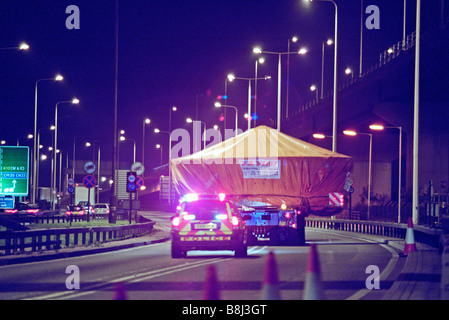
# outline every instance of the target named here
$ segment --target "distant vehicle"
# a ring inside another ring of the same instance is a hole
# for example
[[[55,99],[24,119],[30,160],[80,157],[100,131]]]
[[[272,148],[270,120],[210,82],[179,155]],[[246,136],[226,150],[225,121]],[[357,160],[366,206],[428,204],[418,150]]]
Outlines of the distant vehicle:
[[[24,214],[37,216],[42,214],[44,213],[40,210],[38,205],[27,202],[19,202],[21,203],[17,203],[15,208],[13,209],[5,209],[4,213],[13,214]]]
[[[94,205],[94,210],[95,214],[109,214],[110,210],[109,208],[109,204],[105,203],[99,203]]]
[[[73,215],[77,215],[81,216],[85,214],[84,208],[77,205],[68,205],[65,214],[69,216]]]
[[[89,202],[87,201],[80,201],[78,204],[79,207],[83,208],[86,213],[88,212],[86,211],[90,211],[91,214],[95,213],[95,212],[92,205],[88,205]]]
[[[172,218],[172,247],[171,253],[173,258],[180,258],[185,257],[188,250],[234,250],[236,257],[243,257],[247,256],[247,229],[238,209],[232,201],[226,198],[224,194],[210,196],[206,195],[189,194],[182,198],[178,207],[178,214]]]

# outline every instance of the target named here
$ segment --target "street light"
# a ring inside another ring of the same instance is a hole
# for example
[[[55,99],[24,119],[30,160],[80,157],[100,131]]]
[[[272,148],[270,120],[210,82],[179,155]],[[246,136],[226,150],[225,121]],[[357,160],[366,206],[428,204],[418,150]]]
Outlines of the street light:
[[[348,66],[345,70],[345,74],[347,75],[351,75],[351,81],[353,81],[354,75],[353,70],[349,67]]]
[[[10,47],[0,48],[0,50],[28,50],[30,47],[27,43],[23,42],[19,44],[19,46],[14,47]]]
[[[98,142],[95,142],[95,146],[96,145],[98,149],[97,154],[97,181],[98,181],[96,197],[96,203],[99,203],[100,201],[99,195],[100,187],[100,179],[101,157],[101,153],[100,146]],[[85,146],[87,147],[91,147],[93,145],[89,142],[86,142]]]
[[[398,223],[401,223],[401,186],[402,164],[402,127],[400,126],[385,126],[378,124],[373,124],[368,127],[372,130],[378,131],[382,131],[386,128],[391,128],[400,130],[399,131],[399,157],[398,162],[399,160],[398,168],[399,166],[398,179]]]
[[[62,81],[63,79],[62,75],[58,74],[53,78],[45,78],[37,80],[35,84],[35,102],[34,123],[34,135],[36,138],[37,134],[37,124],[38,106],[38,102],[37,104],[38,98],[37,99],[38,93],[38,83],[42,81]],[[32,180],[33,184],[32,197],[32,202],[35,203],[36,197],[36,184],[37,160],[38,162],[37,153],[37,142],[35,138],[33,148],[33,178]]]
[[[144,163],[145,155],[145,129],[147,124],[148,126],[151,122],[152,121],[148,118],[145,118],[143,122],[143,128],[142,145],[142,163],[144,167],[145,165],[145,161]]]
[[[169,153],[169,161],[168,165],[169,177],[169,190],[168,201],[170,206],[171,204],[171,183],[172,185],[171,176],[171,171],[170,167],[171,163],[171,124],[171,118],[172,112],[176,112],[177,111],[177,107],[176,106],[172,106],[169,110],[169,147],[168,145]]]
[[[55,112],[55,117],[54,144],[54,150],[53,148],[54,155],[53,170],[52,188],[51,186],[52,196],[51,194],[52,202],[52,210],[55,210],[55,206],[54,195],[56,184],[56,164],[57,144],[57,140],[58,120],[58,105],[61,104],[65,103],[70,104],[79,104],[80,101],[76,98],[75,98],[70,101],[60,101],[56,103]]]
[[[295,52],[277,52],[263,51],[260,47],[256,47],[253,49],[253,53],[258,54],[262,54],[262,53],[278,55],[278,81],[277,108],[277,131],[280,131],[281,119],[281,56],[283,55],[296,54],[302,55],[306,53],[308,51],[304,48],[301,48],[299,51]]]
[[[289,111],[288,113],[289,107],[289,89],[290,83],[289,79],[290,61],[290,55],[287,55],[287,78],[286,97],[286,116],[288,119]],[[298,37],[294,36],[288,39],[287,53],[288,52],[290,52],[290,46],[291,42],[295,43],[298,41]]]
[[[248,81],[248,114],[251,115],[251,80],[256,80],[254,81],[261,80],[267,80],[271,79],[271,76],[267,75],[265,77],[251,78],[237,77],[233,74],[228,74],[227,79],[228,77],[229,82],[231,82],[235,80],[235,79],[240,80],[244,80]],[[248,130],[251,129],[251,117],[248,117]],[[227,129],[225,128],[224,128],[225,130]]]
[[[334,76],[333,97],[333,128],[332,151],[335,152],[337,151],[337,51],[338,37],[337,39],[338,31],[338,11],[337,4],[332,0],[314,0],[319,1],[330,2],[334,5],[335,9],[334,30],[334,40],[335,44],[334,49]],[[303,0],[308,3],[313,1],[311,0]]]
[[[329,39],[325,42],[323,40],[322,45],[322,53],[321,76],[321,99],[325,98],[324,97],[324,66],[325,58],[324,60],[325,50],[325,44],[328,46],[330,46],[333,44],[333,40],[331,39]]]
[[[313,93],[314,90],[316,93],[316,100],[318,103],[318,87],[317,89],[316,85],[312,85],[311,84],[310,89]]]
[[[207,148],[206,147],[206,123],[202,121],[198,120],[194,120],[201,122],[204,126],[204,130],[203,145],[203,149]],[[187,119],[186,117],[186,122],[189,123],[189,124],[195,122],[189,116]],[[197,145],[196,143],[196,139],[194,139],[194,147],[193,145],[194,152],[198,151]],[[200,130],[201,132],[201,127]],[[193,130],[195,130],[194,128]],[[195,135],[194,136],[195,138]]]
[[[356,136],[357,134],[369,136],[370,140],[369,151],[369,165],[368,172],[369,170],[368,177],[368,194],[367,213],[367,218],[369,221],[370,213],[370,207],[371,181],[372,153],[372,134],[368,133],[363,133],[357,132],[350,130],[345,130],[342,132],[346,135],[351,136]]]
[[[156,147],[158,149],[160,149],[160,166],[162,166],[162,165],[163,149],[161,144],[156,144],[155,148]]]
[[[238,111],[237,107],[228,105],[223,105],[219,102],[215,102],[215,107],[218,108],[224,107],[225,108],[231,108],[235,109],[235,136],[239,135],[238,134]]]

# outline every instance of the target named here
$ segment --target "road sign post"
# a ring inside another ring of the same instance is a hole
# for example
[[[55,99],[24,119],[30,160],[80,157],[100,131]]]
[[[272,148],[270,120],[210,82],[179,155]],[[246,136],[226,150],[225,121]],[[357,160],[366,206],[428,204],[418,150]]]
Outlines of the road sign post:
[[[131,224],[132,218],[132,194],[136,192],[137,186],[137,173],[132,171],[128,172],[127,173],[127,191],[129,194],[130,207],[129,214],[129,224]]]
[[[88,209],[87,218],[87,222],[90,222],[90,189],[96,186],[96,178],[92,175],[86,175],[83,179],[83,183],[86,188],[88,188],[88,205],[87,203]]]

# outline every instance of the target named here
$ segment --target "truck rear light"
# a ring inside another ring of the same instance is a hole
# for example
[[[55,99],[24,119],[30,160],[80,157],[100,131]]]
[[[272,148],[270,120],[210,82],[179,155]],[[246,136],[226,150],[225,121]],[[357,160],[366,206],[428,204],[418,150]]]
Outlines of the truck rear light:
[[[66,211],[66,215],[71,215],[72,213],[72,211]]]
[[[237,226],[239,225],[239,221],[238,217],[234,216],[232,216],[231,221],[231,222],[233,226]]]
[[[12,214],[17,213],[18,210],[16,209],[5,209],[5,213],[11,213],[9,214],[14,213]]]
[[[286,219],[290,219],[291,217],[291,213],[290,212],[286,212],[284,215]]]
[[[225,200],[226,195],[223,193],[221,193],[217,196],[219,196],[219,200],[221,201]]]

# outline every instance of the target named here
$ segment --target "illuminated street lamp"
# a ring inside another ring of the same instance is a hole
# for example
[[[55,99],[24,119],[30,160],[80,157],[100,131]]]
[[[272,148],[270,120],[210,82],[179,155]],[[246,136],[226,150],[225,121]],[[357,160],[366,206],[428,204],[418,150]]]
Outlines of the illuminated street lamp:
[[[351,79],[353,82],[354,75],[353,70],[351,68],[347,67],[345,70],[345,74],[347,75],[351,75]]]
[[[223,105],[219,102],[215,102],[215,107],[218,108],[224,107],[225,108],[231,108],[235,109],[235,136],[239,135],[238,134],[238,111],[237,107],[228,105]]]
[[[289,78],[290,62],[290,55],[287,55],[287,77],[286,96],[286,116],[288,119],[289,111],[288,113],[289,107],[289,90],[290,82]],[[290,46],[291,42],[295,43],[298,41],[298,37],[296,36],[294,36],[288,39],[287,52],[290,52]]]
[[[278,81],[277,108],[277,131],[280,131],[281,123],[281,56],[284,55],[297,54],[302,55],[306,53],[308,51],[304,48],[301,48],[299,51],[295,52],[277,52],[263,51],[260,47],[256,47],[253,49],[253,53],[258,54],[263,54],[261,53],[278,55]]]
[[[38,154],[37,149],[38,148],[36,139],[34,140],[33,153],[33,177],[32,182],[33,188],[32,192],[31,197],[32,202],[35,203],[37,194],[36,195],[37,189],[36,184],[37,178],[37,174],[36,176],[37,170],[38,161],[37,154]],[[37,104],[38,98],[37,99],[38,93],[38,83],[42,81],[62,81],[63,79],[62,75],[58,74],[53,78],[46,78],[37,80],[35,84],[35,101],[34,124],[34,134],[33,134],[36,138],[37,134],[37,124],[38,106],[38,102]]]
[[[323,40],[322,45],[322,54],[321,59],[322,57],[321,72],[321,99],[325,98],[324,97],[324,64],[325,58],[324,60],[325,52],[325,44],[328,46],[330,46],[333,44],[333,40],[331,39],[329,39],[325,42]]]
[[[316,100],[318,103],[318,87],[317,89],[316,85],[312,85],[311,84],[310,89],[313,93],[314,90],[316,93]]]
[[[204,125],[204,130],[203,145],[203,149],[207,148],[206,147],[206,123],[202,121],[198,120],[192,120],[189,116],[186,120],[186,122],[190,124],[194,122],[194,121],[198,121],[201,122],[202,125]],[[195,153],[198,149],[198,144],[197,146],[196,142],[194,138],[194,145],[193,147]],[[201,128],[200,131],[201,133]]]
[[[145,165],[145,134],[145,129],[147,124],[148,126],[151,122],[152,121],[148,118],[145,118],[143,122],[143,128],[142,145],[142,163],[144,167]]]
[[[401,223],[401,186],[402,164],[402,127],[400,126],[385,126],[378,124],[373,124],[368,127],[372,130],[378,131],[382,131],[386,128],[398,129],[399,131],[399,157],[398,162],[399,160],[398,168],[399,166],[398,179],[398,223]]]
[[[248,114],[251,114],[251,81],[253,80],[257,81],[258,80],[267,80],[271,79],[271,76],[268,75],[264,77],[252,78],[237,77],[233,74],[228,74],[227,79],[228,77],[229,82],[231,82],[237,79],[238,80],[244,80],[248,81]],[[251,120],[252,119],[248,118],[248,130],[251,129]],[[223,129],[226,130],[226,127]]]
[[[55,119],[54,142],[54,146],[53,153],[54,158],[52,173],[53,171],[52,180],[51,192],[52,206],[52,210],[55,210],[55,201],[54,194],[56,190],[56,165],[57,143],[58,121],[58,105],[61,104],[79,104],[80,101],[76,98],[73,99],[69,101],[60,101],[56,103],[55,112]]]
[[[163,149],[161,144],[156,144],[156,149],[160,149],[160,166],[162,166]]]
[[[337,4],[332,0],[314,0],[317,1],[326,2],[330,2],[334,5],[335,9],[334,28],[334,44],[335,42],[334,51],[334,73],[333,96],[333,132],[332,137],[333,135],[332,146],[332,151],[335,152],[337,151],[337,54],[338,36],[337,38],[338,32],[338,11]],[[302,0],[307,3],[313,2],[312,0]]]
[[[350,130],[346,130],[342,132],[345,133],[343,134],[350,136],[356,136],[357,134],[369,136],[370,140],[369,151],[369,165],[368,172],[369,170],[368,177],[368,194],[367,213],[367,218],[369,221],[370,213],[370,208],[371,188],[371,181],[372,153],[372,134],[368,133],[363,133],[357,132]]]
[[[329,136],[319,133],[314,133],[313,136],[314,138],[319,139],[331,138],[333,137]]]
[[[8,47],[0,48],[0,50],[28,50],[30,47],[27,43],[23,42],[18,45],[20,46],[12,47]]]

